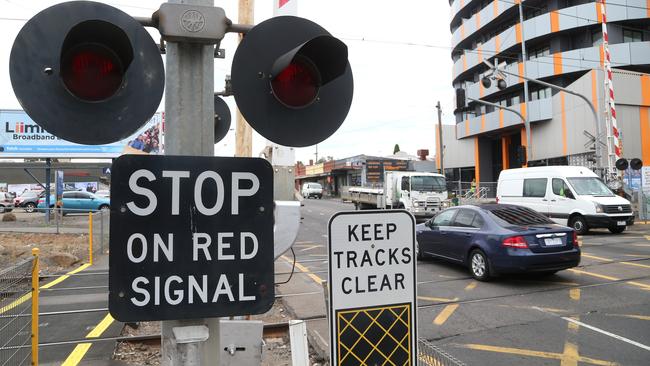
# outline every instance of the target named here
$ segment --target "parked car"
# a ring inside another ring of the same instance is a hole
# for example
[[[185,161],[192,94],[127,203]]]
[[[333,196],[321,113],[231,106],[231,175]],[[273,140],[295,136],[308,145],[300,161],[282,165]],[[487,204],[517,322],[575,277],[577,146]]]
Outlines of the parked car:
[[[99,197],[106,198],[110,198],[110,190],[99,190],[95,192],[95,195]]]
[[[309,183],[305,183],[303,184],[301,193],[304,198],[317,197],[315,198],[321,199],[322,197],[323,190],[322,185],[318,183],[311,182]]]
[[[559,224],[570,226],[580,234],[586,234],[590,228],[606,228],[613,233],[622,233],[628,225],[634,225],[634,216],[630,202],[622,197],[615,195],[595,173],[588,168],[573,166],[547,166],[504,170],[500,174],[497,187],[497,202],[521,205],[528,207],[543,214]]]
[[[7,192],[0,192],[0,213],[9,212],[13,211],[14,205],[14,196],[11,194]]]
[[[575,230],[555,223],[546,217],[531,209],[522,206],[502,204],[484,204],[475,206],[469,205],[450,208],[443,211],[430,220],[416,226],[419,259],[431,256],[467,266],[475,279],[483,281],[498,273],[535,272],[549,274],[579,265],[580,259],[580,250]]]
[[[30,213],[34,212],[38,204],[39,197],[44,195],[43,191],[30,190],[24,192],[19,196],[14,199],[14,206],[17,208],[23,208],[26,212]]]
[[[110,207],[110,199],[98,197],[92,193],[83,191],[65,191],[62,195],[63,208],[62,209],[63,213],[70,213],[79,210],[89,211],[108,210]],[[38,208],[42,209],[46,208],[45,200],[44,196],[38,200]],[[50,208],[55,207],[56,199],[55,195],[50,195]]]

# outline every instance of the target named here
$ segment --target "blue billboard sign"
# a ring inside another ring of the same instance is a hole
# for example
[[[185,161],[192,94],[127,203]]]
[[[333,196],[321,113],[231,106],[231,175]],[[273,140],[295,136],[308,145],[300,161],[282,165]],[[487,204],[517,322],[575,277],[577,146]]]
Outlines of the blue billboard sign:
[[[32,120],[23,110],[0,110],[0,158],[21,158],[44,157],[54,158],[59,157],[108,158],[113,158],[126,153],[141,153],[156,154],[162,151],[162,130],[164,113],[157,113],[137,132],[125,139],[114,143],[102,145],[82,145],[58,138],[46,131]],[[94,121],[88,121],[89,125]]]

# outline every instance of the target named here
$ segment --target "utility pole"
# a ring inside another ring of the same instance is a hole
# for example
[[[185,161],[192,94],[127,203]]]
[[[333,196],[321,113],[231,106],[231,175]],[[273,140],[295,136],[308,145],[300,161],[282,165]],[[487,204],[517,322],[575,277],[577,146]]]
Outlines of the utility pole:
[[[443,143],[442,126],[442,112],[440,102],[439,100],[436,105],[438,117],[438,137],[440,149],[439,148],[440,170],[441,174],[445,175],[444,174],[444,152],[443,154],[444,147]]]
[[[524,104],[526,108],[524,124],[525,124],[527,145],[527,158],[526,156],[527,163],[532,157],[532,149],[533,149],[531,128],[530,124],[528,104],[529,97],[528,84],[528,80],[524,77]],[[522,70],[525,77],[526,75],[526,64],[527,56],[525,40],[524,24],[523,9],[522,3],[520,0],[518,6],[519,10],[519,14],[521,33],[522,43],[521,41],[522,57]]]
[[[166,75],[165,103],[166,121],[165,155],[214,156],[214,45],[168,41],[166,55]],[[162,366],[191,365],[201,366],[218,365],[219,349],[219,318],[206,318],[204,319],[176,320],[162,321]],[[214,0],[170,0],[169,3],[209,6],[214,6]],[[187,341],[194,337],[194,342]],[[182,334],[184,339],[180,339]]]
[[[318,161],[318,146],[316,143],[315,148],[315,159],[314,163],[316,164]]]
[[[236,118],[236,136],[235,157],[252,157],[252,129],[251,127],[244,118],[239,109],[237,107]],[[254,24],[254,0],[238,0],[238,24]],[[239,35],[240,43],[243,37],[243,34]]]

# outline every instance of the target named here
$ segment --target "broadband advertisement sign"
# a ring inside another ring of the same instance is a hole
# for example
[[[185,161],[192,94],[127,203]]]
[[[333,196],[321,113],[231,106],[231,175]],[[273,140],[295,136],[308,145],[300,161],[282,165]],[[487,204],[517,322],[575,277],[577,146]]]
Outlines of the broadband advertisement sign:
[[[163,113],[157,113],[137,132],[125,139],[114,143],[102,145],[81,145],[61,139],[49,133],[33,121],[23,110],[0,110],[0,158],[21,158],[44,157],[54,158],[58,157],[109,158],[117,157],[123,154],[161,154],[162,144]],[[88,121],[90,125],[94,121]]]

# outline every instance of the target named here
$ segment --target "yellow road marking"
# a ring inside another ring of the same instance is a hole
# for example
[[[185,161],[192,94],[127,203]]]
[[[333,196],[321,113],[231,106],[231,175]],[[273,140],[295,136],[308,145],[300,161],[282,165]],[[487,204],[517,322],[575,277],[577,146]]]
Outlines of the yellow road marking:
[[[650,321],[650,316],[641,315],[627,314],[607,314],[605,315],[611,316],[624,317],[633,319],[637,319],[641,320]]]
[[[570,289],[569,294],[571,299],[575,301],[579,301],[580,300],[581,292],[580,288],[572,288],[574,289]]]
[[[564,344],[564,351],[562,355],[561,366],[577,366],[579,357],[578,349],[576,345],[568,341]]]
[[[464,345],[458,345],[461,347],[476,350],[511,354],[523,356],[537,357],[542,358],[562,360],[564,355],[559,353],[538,351],[508,347],[503,347],[475,344],[466,344]],[[577,361],[595,365],[610,366],[617,366],[617,363],[580,356],[579,355]]]
[[[83,358],[92,345],[91,343],[79,343],[62,364],[61,366],[76,366]],[[114,320],[110,314],[107,314],[94,329],[89,332],[86,338],[97,338],[112,324]]]
[[[447,302],[456,301],[459,299],[457,298],[450,299],[448,298],[428,297],[424,296],[417,296],[417,299],[430,301],[439,302]]]
[[[620,279],[613,277],[605,275],[589,272],[583,270],[573,269],[569,269],[567,270],[575,273],[582,274],[583,274],[595,277],[612,281],[620,281]],[[625,283],[639,287],[645,290],[650,290],[650,285],[645,284],[638,282],[632,281],[628,281]]]
[[[473,281],[467,285],[464,290],[467,291],[473,290],[475,287],[476,289],[477,283],[478,285],[477,281]]]
[[[320,284],[325,281],[315,274],[309,272],[311,272],[309,268],[301,264],[297,261],[296,260],[295,266],[302,272],[306,273],[308,277],[309,277],[315,282],[320,285]],[[290,265],[293,264],[293,260],[292,260],[287,257],[283,255],[280,257],[283,258],[286,262],[290,264]]]
[[[444,324],[447,320],[459,306],[458,304],[450,304],[452,305],[447,305],[436,317],[433,322],[436,325],[440,325]]]
[[[49,288],[59,283],[60,283],[66,279],[71,275],[79,272],[85,269],[91,265],[89,264],[84,264],[79,267],[67,273],[40,287],[41,288]],[[31,299],[32,294],[30,293],[24,295],[15,300],[9,304],[0,308],[0,315],[11,309]]]
[[[611,259],[596,256],[589,254],[584,253],[580,254],[584,257],[588,258],[602,261],[607,262],[615,262]],[[646,265],[638,263],[624,261],[616,262],[616,263],[621,264],[640,267],[645,268],[650,268],[650,265]]]

